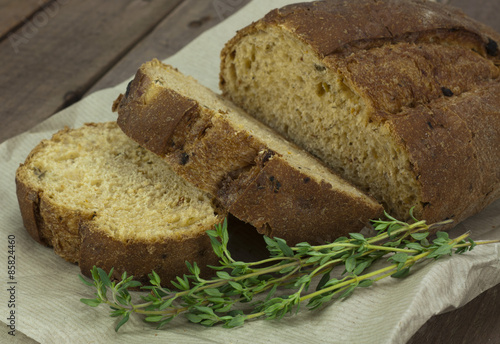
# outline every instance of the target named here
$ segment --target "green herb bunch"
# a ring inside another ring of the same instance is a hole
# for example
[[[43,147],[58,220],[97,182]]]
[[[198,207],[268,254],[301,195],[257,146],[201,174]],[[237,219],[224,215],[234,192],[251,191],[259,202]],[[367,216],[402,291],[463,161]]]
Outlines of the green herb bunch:
[[[371,238],[354,232],[347,237],[340,237],[332,243],[316,246],[304,242],[291,247],[282,239],[265,237],[270,256],[264,260],[253,262],[235,261],[226,247],[229,239],[226,222],[207,232],[210,237],[214,252],[220,259],[220,266],[211,266],[216,276],[208,280],[201,277],[198,264],[186,262],[190,273],[170,282],[178,290],[172,290],[161,286],[160,278],[153,270],[149,276],[151,285],[143,286],[124,271],[120,281],[111,281],[112,270],[108,273],[97,267],[92,268],[92,283],[79,276],[85,284],[96,288],[95,298],[80,300],[93,308],[103,303],[111,307],[111,316],[120,318],[115,328],[116,332],[127,321],[132,313],[143,314],[145,322],[156,323],[160,328],[182,313],[190,322],[208,326],[219,324],[227,328],[236,327],[253,318],[279,319],[289,313],[297,313],[304,302],[309,310],[316,309],[334,300],[345,299],[358,288],[368,287],[377,281],[390,276],[397,278],[406,277],[416,263],[429,259],[436,259],[453,253],[460,254],[473,249],[476,243],[469,238],[469,232],[452,240],[446,232],[438,232],[433,241],[428,238],[435,228],[449,223],[449,221],[428,225],[423,221],[417,221],[410,212],[414,222],[410,224],[396,219],[386,214],[387,219],[371,221],[377,234]],[[374,271],[367,271],[374,262],[385,258],[389,265]],[[139,288],[150,292],[140,296],[138,302],[133,301],[130,289]],[[330,275],[335,266],[343,266],[343,273],[336,277]]]

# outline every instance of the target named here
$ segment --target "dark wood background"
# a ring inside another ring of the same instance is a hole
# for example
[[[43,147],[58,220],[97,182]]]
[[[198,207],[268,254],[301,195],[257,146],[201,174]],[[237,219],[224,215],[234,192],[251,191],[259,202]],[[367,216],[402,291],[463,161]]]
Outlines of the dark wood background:
[[[59,111],[93,92],[116,84],[132,76],[141,63],[154,57],[164,59],[176,52],[204,31],[219,23],[245,5],[250,0],[123,0],[119,1],[87,0],[0,0],[0,117],[2,125],[0,129],[0,142],[25,131]],[[500,285],[484,293],[462,308],[449,313],[435,316],[414,335],[409,343],[500,343]],[[467,14],[491,26],[500,32],[500,0],[440,0],[446,3],[462,8]]]

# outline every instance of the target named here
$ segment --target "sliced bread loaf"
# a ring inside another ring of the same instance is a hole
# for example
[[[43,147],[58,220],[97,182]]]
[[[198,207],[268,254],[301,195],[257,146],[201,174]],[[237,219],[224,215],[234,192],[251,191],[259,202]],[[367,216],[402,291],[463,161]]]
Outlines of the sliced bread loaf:
[[[238,218],[255,226],[261,233],[282,238],[292,244],[303,241],[316,242],[329,241],[348,232],[359,231],[370,219],[380,215],[382,208],[379,204],[333,173],[315,158],[284,139],[266,126],[249,116],[232,104],[177,70],[156,60],[142,65],[125,93],[115,101],[114,110],[118,112],[118,124],[126,134],[143,146],[168,160],[174,170],[196,186],[215,195],[226,209]]]
[[[500,196],[500,71],[499,34],[466,16],[458,10],[435,2],[414,0],[332,0],[301,3],[274,10],[261,19],[238,32],[222,50],[220,85],[224,95],[254,116],[318,157],[330,167],[384,204],[389,213],[400,218],[407,216],[409,208],[415,206],[415,216],[433,222],[452,217],[456,223],[477,212]]]
[[[142,148],[122,133],[116,122],[85,125],[78,129],[64,129],[57,133],[49,140],[42,141],[31,153],[17,171],[16,177],[17,193],[24,224],[31,236],[40,243],[52,247],[57,254],[69,261],[79,264],[83,274],[88,276],[94,264],[108,271],[114,266],[115,277],[120,277],[123,271],[144,282],[148,281],[147,274],[153,270],[159,274],[163,282],[167,283],[178,275],[188,273],[184,261],[196,262],[202,267],[216,262],[206,230],[221,222],[226,213],[217,206],[210,195],[197,189],[172,172],[167,163],[152,153]]]

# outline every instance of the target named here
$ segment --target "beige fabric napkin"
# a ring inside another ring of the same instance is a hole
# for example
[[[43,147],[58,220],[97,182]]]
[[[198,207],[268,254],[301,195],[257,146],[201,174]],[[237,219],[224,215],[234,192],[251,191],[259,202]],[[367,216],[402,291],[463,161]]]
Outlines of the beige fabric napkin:
[[[135,343],[139,342],[160,343],[369,343],[405,343],[432,315],[459,307],[500,282],[500,245],[481,246],[466,255],[442,259],[432,264],[425,264],[404,280],[387,279],[370,288],[358,291],[346,301],[332,304],[319,311],[311,312],[303,310],[296,316],[279,321],[253,321],[240,328],[228,330],[220,327],[206,328],[188,323],[184,318],[178,318],[163,330],[157,330],[134,316],[116,335],[114,331],[115,320],[109,317],[107,307],[90,308],[79,302],[79,298],[93,298],[93,290],[78,281],[79,268],[56,256],[51,249],[43,247],[30,238],[23,227],[16,199],[14,179],[15,170],[37,143],[65,126],[77,127],[86,122],[116,120],[115,115],[110,111],[112,102],[126,88],[124,83],[116,87],[97,92],[52,117],[31,130],[0,145],[0,207],[0,265],[4,266],[0,278],[0,320],[3,324],[0,333],[0,341],[27,343]],[[214,28],[208,31],[166,62],[195,77],[203,84],[218,92],[219,53],[224,43],[240,28],[259,18],[273,8],[293,2],[289,0],[256,0]],[[454,236],[471,229],[474,239],[500,239],[500,200],[481,213],[461,224],[453,232]],[[7,243],[9,235],[15,236],[15,308],[8,308],[10,297],[7,270]],[[15,310],[16,337],[8,335],[10,310]],[[213,3],[230,7],[234,1],[217,1]],[[138,66],[145,61],[137,61]]]

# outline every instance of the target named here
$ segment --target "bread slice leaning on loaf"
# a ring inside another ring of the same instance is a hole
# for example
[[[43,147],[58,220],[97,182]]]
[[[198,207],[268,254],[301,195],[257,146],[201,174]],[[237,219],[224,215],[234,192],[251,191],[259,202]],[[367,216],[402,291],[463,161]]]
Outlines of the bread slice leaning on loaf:
[[[481,210],[500,196],[500,71],[499,34],[466,16],[459,10],[430,1],[392,0],[330,0],[295,4],[271,11],[263,18],[238,32],[227,44],[221,53],[220,86],[225,96],[254,116],[316,156],[341,175],[383,203],[389,213],[401,219],[406,217],[410,208],[415,207],[416,216],[431,222],[452,218],[457,223]]]
[[[57,133],[49,140],[44,140],[32,151],[16,173],[17,194],[25,227],[33,238],[41,244],[52,247],[56,253],[68,261],[79,264],[83,274],[90,277],[90,269],[95,265],[107,271],[114,267],[114,277],[118,279],[124,271],[143,282],[149,281],[147,274],[156,271],[164,284],[187,272],[185,261],[196,262],[204,272],[206,264],[215,264],[218,260],[211,248],[210,239],[204,232],[222,221],[227,213],[216,205],[210,195],[194,187],[175,174],[163,160],[143,148],[123,134],[115,122],[84,125],[77,129],[64,129]]]
[[[260,232],[272,237],[281,237],[291,244],[304,241],[313,242],[331,241],[337,237],[362,229],[369,219],[381,216],[382,206],[333,173],[316,159],[297,147],[190,77],[184,75],[172,67],[154,60],[142,65],[128,87],[125,95],[121,95],[114,104],[114,110],[118,112],[118,124],[125,133],[144,147],[165,158],[176,172],[198,187],[216,196],[224,207],[238,218],[255,226]]]

